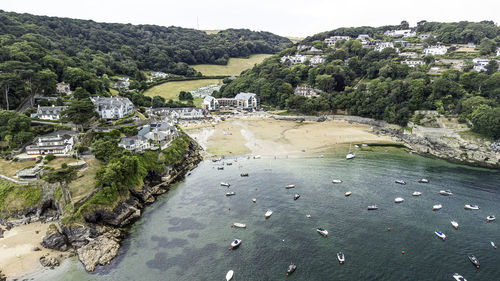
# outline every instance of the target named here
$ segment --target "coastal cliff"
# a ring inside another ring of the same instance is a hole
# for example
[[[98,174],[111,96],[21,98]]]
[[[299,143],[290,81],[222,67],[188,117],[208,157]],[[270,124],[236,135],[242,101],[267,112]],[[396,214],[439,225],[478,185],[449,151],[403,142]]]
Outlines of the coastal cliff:
[[[200,152],[201,148],[195,141],[191,139],[187,150],[179,161],[165,168],[165,172],[163,174],[153,171],[149,171],[147,176],[143,179],[144,184],[140,191],[130,188],[128,198],[120,202],[111,210],[103,208],[95,210],[89,215],[85,217],[86,226],[82,224],[67,226],[60,223],[61,232],[56,229],[52,229],[51,233],[47,233],[43,245],[48,248],[64,251],[68,249],[75,250],[80,260],[88,271],[94,271],[98,265],[104,265],[109,263],[118,253],[120,246],[120,242],[125,236],[126,231],[122,228],[129,226],[140,218],[143,210],[148,204],[152,204],[156,201],[156,197],[168,191],[172,183],[182,179],[188,171],[193,170],[202,159]]]

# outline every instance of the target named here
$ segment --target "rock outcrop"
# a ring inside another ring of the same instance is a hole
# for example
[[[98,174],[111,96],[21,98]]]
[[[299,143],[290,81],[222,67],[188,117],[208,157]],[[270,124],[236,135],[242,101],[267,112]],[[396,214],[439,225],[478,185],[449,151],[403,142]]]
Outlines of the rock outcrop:
[[[120,246],[119,242],[120,232],[119,230],[115,229],[100,236],[92,240],[84,246],[77,249],[77,253],[80,261],[83,263],[87,271],[94,271],[98,265],[105,265],[109,263],[118,253]]]
[[[48,229],[44,238],[41,244],[43,247],[60,251],[65,251],[68,249],[68,245],[66,236],[62,233],[59,230],[55,224],[51,224]]]
[[[40,262],[42,266],[47,267],[52,267],[59,266],[60,264],[60,260],[56,257],[52,255],[46,255],[48,256],[44,256],[40,257]]]

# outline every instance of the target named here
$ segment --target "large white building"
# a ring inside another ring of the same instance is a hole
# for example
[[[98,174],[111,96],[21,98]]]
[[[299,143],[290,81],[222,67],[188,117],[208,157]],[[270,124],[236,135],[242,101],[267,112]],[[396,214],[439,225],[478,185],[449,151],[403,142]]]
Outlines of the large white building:
[[[387,48],[394,48],[394,44],[391,42],[382,42],[377,45],[376,45],[374,49],[375,51],[379,51],[379,52]]]
[[[31,117],[34,118],[36,117],[43,120],[59,120],[60,118],[60,111],[66,110],[67,106],[42,106],[38,105],[36,113],[31,114]]]
[[[299,96],[303,96],[309,98],[315,97],[319,97],[319,90],[314,89],[314,88],[303,86],[301,87],[296,87],[294,90],[294,94]]]
[[[201,105],[201,107],[205,110],[211,111],[215,111],[219,110],[219,103],[217,99],[211,96],[206,96],[203,101]]]
[[[340,40],[349,40],[352,38],[349,36],[332,36],[330,37],[325,39],[324,42],[330,47],[334,47],[335,43]]]
[[[33,144],[26,147],[26,153],[29,155],[45,155],[49,154],[58,155],[67,155],[71,152],[73,147],[75,143],[74,137],[76,133],[69,131],[58,131],[53,133],[36,138]]]
[[[425,62],[421,60],[405,60],[400,62],[403,64],[407,64],[410,67],[415,67],[421,65],[425,65]]]
[[[260,100],[258,96],[254,93],[239,93],[233,98],[222,98],[218,99],[218,102],[221,108],[222,107],[237,108],[247,110],[256,110],[260,109]]]
[[[149,115],[165,116],[170,118],[174,120],[189,120],[204,119],[206,114],[205,110],[201,108],[195,108],[191,107],[183,108],[170,108],[164,107],[162,108],[150,108],[146,109],[146,113]]]
[[[424,49],[423,52],[424,55],[444,55],[447,51],[447,47],[443,46],[429,46],[429,47]]]
[[[175,139],[178,135],[177,130],[173,124],[168,122],[157,122],[148,124],[141,127],[137,135],[130,137],[121,139],[118,146],[128,150],[135,151],[142,151],[148,149],[154,149],[159,147],[164,150],[168,145],[170,140]]]
[[[314,66],[321,64],[325,62],[325,58],[321,56],[314,56],[310,58],[310,64]]]
[[[131,101],[127,98],[121,97],[101,97],[92,97],[90,98],[96,108],[96,110],[101,118],[106,119],[118,119],[130,114],[134,112],[135,110],[134,106]]]
[[[308,57],[304,55],[298,54],[297,54],[293,56],[284,56],[280,58],[281,63],[284,63],[288,61],[293,65],[299,63],[304,63],[307,59]]]
[[[392,37],[401,37],[405,38],[410,37],[414,37],[416,36],[416,32],[415,32],[410,29],[406,29],[404,30],[388,30],[383,33],[386,35]]]

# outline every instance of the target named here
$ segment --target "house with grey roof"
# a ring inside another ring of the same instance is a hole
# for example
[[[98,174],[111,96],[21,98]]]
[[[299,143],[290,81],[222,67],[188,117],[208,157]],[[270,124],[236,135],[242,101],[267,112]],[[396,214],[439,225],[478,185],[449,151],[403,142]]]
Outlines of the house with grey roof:
[[[193,120],[202,119],[206,118],[207,111],[201,108],[188,107],[184,108],[173,108],[164,107],[160,108],[150,108],[146,109],[146,113],[149,115],[165,116],[170,118],[174,120]]]
[[[42,106],[38,105],[36,113],[32,113],[31,116],[33,118],[38,118],[44,120],[59,120],[60,118],[60,112],[64,110],[66,110],[67,106],[53,106],[55,105],[49,106]]]
[[[101,97],[92,97],[90,98],[92,102],[95,106],[100,118],[107,119],[118,119],[130,114],[134,112],[135,108],[131,101],[127,98],[121,97]]]
[[[216,98],[215,98],[211,96],[206,96],[203,101],[201,105],[202,108],[209,111],[215,111],[219,110],[219,103]]]
[[[118,146],[128,150],[137,152],[147,150],[145,149],[150,149],[151,147],[150,141],[146,138],[140,135],[136,135],[131,137],[126,138],[122,138],[118,144]]]
[[[45,155],[49,154],[58,155],[69,155],[71,152],[75,143],[76,143],[75,138],[78,133],[71,131],[65,131],[62,130],[41,136],[35,139],[34,143],[26,147],[26,153],[29,155]]]

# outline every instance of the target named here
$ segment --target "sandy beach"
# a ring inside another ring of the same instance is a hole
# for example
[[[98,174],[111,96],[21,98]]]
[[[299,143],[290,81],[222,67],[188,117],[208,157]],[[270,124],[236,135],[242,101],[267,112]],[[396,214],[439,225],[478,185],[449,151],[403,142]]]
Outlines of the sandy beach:
[[[196,139],[209,155],[225,156],[251,154],[256,155],[261,155],[265,157],[304,154],[313,154],[339,147],[343,149],[350,144],[371,143],[395,143],[390,137],[373,135],[371,126],[359,124],[353,124],[343,121],[311,122],[305,122],[283,121],[270,118],[256,118],[250,119],[242,118],[222,121],[217,124],[200,128],[186,128],[186,132],[192,137]]]
[[[4,237],[0,239],[0,268],[5,275],[9,278],[17,276],[34,270],[38,270],[42,267],[39,261],[40,257],[52,253],[58,253],[56,251],[43,248],[40,244],[50,224],[50,223],[43,224],[39,222],[35,222],[27,225],[23,225],[15,227],[8,231],[4,231]],[[34,251],[35,246],[36,247],[40,248],[40,251]]]

